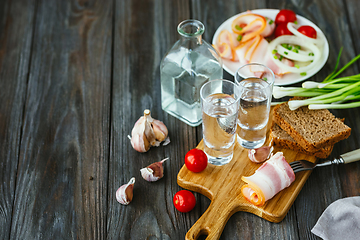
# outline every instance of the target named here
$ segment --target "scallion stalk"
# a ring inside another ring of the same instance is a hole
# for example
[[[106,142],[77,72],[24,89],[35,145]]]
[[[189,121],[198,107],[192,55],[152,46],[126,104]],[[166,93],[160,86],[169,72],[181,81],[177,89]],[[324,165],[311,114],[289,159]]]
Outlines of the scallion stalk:
[[[360,102],[350,102],[350,103],[332,104],[311,104],[307,107],[310,109],[346,109],[351,108],[360,107]]]
[[[293,96],[308,97],[307,99],[301,100],[293,100],[289,101],[289,107],[293,110],[299,107],[308,105],[310,109],[314,109],[329,108],[333,109],[335,108],[339,109],[343,108],[360,107],[360,74],[352,75],[354,76],[338,77],[338,76],[353,63],[360,59],[360,54],[355,57],[339,70],[337,70],[340,60],[342,49],[341,47],[334,70],[334,71],[325,78],[323,82],[319,83],[311,81],[307,81],[303,83],[302,87],[273,87],[273,94],[274,98],[281,98],[287,96]]]

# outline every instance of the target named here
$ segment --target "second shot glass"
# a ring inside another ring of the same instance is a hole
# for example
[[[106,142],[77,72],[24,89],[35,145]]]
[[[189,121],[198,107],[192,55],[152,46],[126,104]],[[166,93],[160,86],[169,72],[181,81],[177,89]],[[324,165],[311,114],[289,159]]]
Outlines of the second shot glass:
[[[235,82],[239,85],[241,94],[240,99],[239,116],[238,120],[237,139],[241,146],[248,149],[253,149],[261,147],[266,142],[266,134],[272,96],[272,90],[275,79],[274,74],[271,69],[263,65],[256,63],[250,63],[239,68],[235,74]]]

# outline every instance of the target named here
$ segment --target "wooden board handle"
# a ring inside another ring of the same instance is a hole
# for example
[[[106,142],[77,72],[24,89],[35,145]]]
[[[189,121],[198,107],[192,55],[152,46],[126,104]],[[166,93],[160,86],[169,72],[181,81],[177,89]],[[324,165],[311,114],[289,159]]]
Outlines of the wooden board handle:
[[[207,236],[206,240],[215,240],[219,239],[226,224],[230,217],[236,212],[235,209],[234,200],[229,198],[230,199],[221,199],[212,201],[210,205],[206,211],[190,229],[187,233],[185,237],[186,240],[195,240],[202,236]]]

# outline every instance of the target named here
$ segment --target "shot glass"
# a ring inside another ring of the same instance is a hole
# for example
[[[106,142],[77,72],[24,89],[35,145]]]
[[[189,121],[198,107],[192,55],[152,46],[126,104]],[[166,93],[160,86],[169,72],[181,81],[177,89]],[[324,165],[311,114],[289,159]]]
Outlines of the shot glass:
[[[249,149],[253,149],[261,147],[265,143],[266,139],[267,123],[268,123],[271,103],[272,95],[272,90],[275,79],[273,71],[264,65],[255,63],[250,63],[239,68],[235,74],[235,81],[238,85],[240,89],[240,102],[238,118],[237,141],[243,147]]]
[[[240,92],[238,85],[232,81],[220,79],[216,79],[208,82],[203,85],[200,90],[202,113],[202,124],[204,147],[204,151],[208,157],[208,162],[215,165],[223,165],[229,163],[233,157],[233,151],[236,138],[236,133],[238,113],[239,108]]]

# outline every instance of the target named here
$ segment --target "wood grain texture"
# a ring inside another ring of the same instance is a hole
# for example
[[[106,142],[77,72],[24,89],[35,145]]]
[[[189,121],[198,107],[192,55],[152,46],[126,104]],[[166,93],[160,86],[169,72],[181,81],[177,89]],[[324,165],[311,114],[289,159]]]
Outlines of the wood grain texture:
[[[182,159],[191,146],[195,147],[198,142],[196,138],[196,128],[190,127],[161,110],[160,81],[160,61],[165,54],[179,38],[176,28],[181,21],[189,18],[189,2],[185,0],[173,1],[150,1],[144,0],[140,1],[118,0],[116,4],[114,34],[114,57],[112,111],[111,146],[109,173],[109,211],[108,226],[110,239],[181,239],[193,222],[201,215],[199,214],[184,216],[176,211],[172,203],[172,197],[180,189],[176,183],[176,176],[182,164]],[[171,143],[165,147],[151,148],[147,153],[138,153],[133,149],[127,136],[131,131],[133,126],[146,108],[151,110],[152,117],[163,121],[168,128]],[[164,163],[165,177],[154,183],[147,182],[140,176],[140,169],[166,157],[171,158]],[[122,206],[116,201],[115,193],[118,188],[132,177],[135,177],[134,198],[131,204],[127,206]]]
[[[0,239],[9,239],[14,208],[13,205],[15,197],[16,179],[18,164],[22,122],[24,104],[26,96],[26,89],[30,58],[31,47],[33,31],[33,22],[35,7],[35,1],[0,1],[0,86],[0,185]]]
[[[109,141],[111,50],[112,11],[112,2],[94,1],[90,2],[58,1],[38,1],[37,8],[29,77],[20,152],[18,175],[14,205],[11,239],[104,239],[106,230],[107,184]]]
[[[340,63],[341,67],[360,51],[358,0],[316,0],[294,1],[260,0],[247,1],[237,0],[222,1],[214,0],[43,0],[2,0],[0,4],[0,231],[0,239],[184,239],[187,232],[210,206],[210,200],[205,196],[196,192],[197,203],[195,208],[187,214],[178,212],[173,206],[172,199],[175,193],[182,189],[176,182],[177,175],[183,165],[186,152],[198,145],[202,138],[201,126],[192,128],[164,112],[161,108],[159,64],[163,56],[179,38],[176,27],[183,20],[191,18],[199,19],[205,26],[204,40],[211,42],[213,35],[222,22],[236,14],[250,9],[269,8],[289,8],[317,24],[326,35],[330,46],[330,54],[327,64],[310,80],[321,81],[333,70],[340,47],[344,47]],[[231,216],[219,239],[319,239],[310,231],[325,208],[339,198],[360,195],[360,162],[338,167],[329,167],[314,170],[285,217],[280,223],[272,223],[250,213],[238,212]],[[127,136],[145,108],[150,108],[153,117],[163,121],[168,128],[171,142],[167,147],[152,148],[149,152],[141,154],[132,149]],[[338,118],[345,118],[345,123],[353,129],[351,137],[334,145],[332,157],[360,147],[360,108],[344,110],[331,110]],[[164,163],[165,177],[157,182],[149,183],[141,178],[139,169],[166,157],[171,159]],[[115,193],[118,187],[128,181],[132,176],[136,177],[133,202],[126,207],[116,202]],[[360,64],[356,62],[343,75],[358,74]],[[224,79],[234,79],[231,75],[224,71]]]

